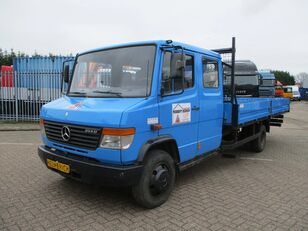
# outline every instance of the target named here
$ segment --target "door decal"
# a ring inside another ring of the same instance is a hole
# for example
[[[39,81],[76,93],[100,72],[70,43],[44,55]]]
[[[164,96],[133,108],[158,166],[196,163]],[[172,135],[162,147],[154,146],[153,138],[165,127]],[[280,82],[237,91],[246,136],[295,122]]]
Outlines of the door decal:
[[[188,123],[191,122],[191,103],[180,103],[176,104],[172,104],[172,125],[180,124],[184,123]]]

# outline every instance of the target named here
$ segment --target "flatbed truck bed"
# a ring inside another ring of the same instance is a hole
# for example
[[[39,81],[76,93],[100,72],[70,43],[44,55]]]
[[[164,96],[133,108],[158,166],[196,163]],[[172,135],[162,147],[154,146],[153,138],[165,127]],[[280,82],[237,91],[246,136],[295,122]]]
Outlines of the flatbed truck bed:
[[[238,97],[237,100],[238,106],[238,110],[232,111],[232,105],[229,101],[224,103],[224,125],[231,125],[232,121],[232,112],[237,114],[233,115],[237,117],[237,125],[240,126],[256,121],[277,116],[290,111],[290,106],[289,99],[285,98],[258,98],[252,97],[246,98],[242,97]]]

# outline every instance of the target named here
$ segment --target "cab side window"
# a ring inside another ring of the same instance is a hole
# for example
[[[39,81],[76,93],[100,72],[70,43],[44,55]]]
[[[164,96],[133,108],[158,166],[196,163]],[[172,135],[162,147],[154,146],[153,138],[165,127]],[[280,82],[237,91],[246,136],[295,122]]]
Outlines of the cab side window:
[[[218,88],[219,84],[218,71],[218,65],[217,61],[212,60],[204,58],[202,60],[202,72],[203,86],[206,88]]]
[[[172,53],[168,51],[167,50],[164,54],[163,60],[162,77],[162,87],[165,95],[176,93],[182,90],[182,85],[184,89],[190,88],[194,86],[194,63],[193,56],[189,55],[185,55],[184,85],[183,84],[182,79],[180,74],[182,70],[180,68],[174,67],[172,67],[176,69],[175,73],[179,73],[179,75],[171,76],[171,68],[172,63],[171,61]],[[177,65],[176,62],[175,65]]]
[[[184,83],[184,89],[190,88],[194,86],[194,63],[193,56],[189,55],[185,55],[185,66]]]

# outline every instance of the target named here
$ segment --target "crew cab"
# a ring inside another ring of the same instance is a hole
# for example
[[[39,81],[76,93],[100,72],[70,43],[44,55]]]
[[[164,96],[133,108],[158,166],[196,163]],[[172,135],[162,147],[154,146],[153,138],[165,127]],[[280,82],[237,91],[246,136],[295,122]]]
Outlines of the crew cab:
[[[75,59],[72,72],[66,64],[63,71],[63,80],[68,83],[68,90],[64,96],[43,106],[41,110],[40,121],[43,145],[39,146],[38,153],[42,161],[50,169],[64,176],[85,182],[105,185],[131,187],[133,196],[139,204],[147,208],[154,208],[164,203],[168,198],[174,186],[177,173],[195,165],[209,156],[226,149],[233,149],[248,143],[252,151],[261,152],[266,146],[266,133],[270,131],[270,126],[281,126],[284,113],[289,111],[289,99],[281,98],[236,98],[234,80],[235,40],[234,38],[232,48],[213,50],[208,50],[186,44],[170,41],[154,41],[133,43],[101,48],[78,54]],[[224,72],[231,75],[231,89],[224,91]],[[224,61],[221,54],[225,54],[231,59]]]

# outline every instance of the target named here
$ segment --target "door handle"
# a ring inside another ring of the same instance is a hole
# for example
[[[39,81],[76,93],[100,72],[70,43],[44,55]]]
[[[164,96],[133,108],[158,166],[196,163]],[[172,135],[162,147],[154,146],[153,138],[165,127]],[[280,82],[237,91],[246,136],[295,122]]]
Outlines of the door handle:
[[[191,110],[198,111],[200,110],[200,107],[195,106],[191,108],[193,109]]]

